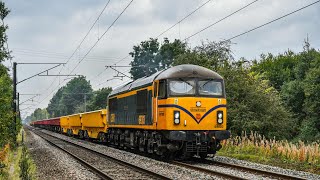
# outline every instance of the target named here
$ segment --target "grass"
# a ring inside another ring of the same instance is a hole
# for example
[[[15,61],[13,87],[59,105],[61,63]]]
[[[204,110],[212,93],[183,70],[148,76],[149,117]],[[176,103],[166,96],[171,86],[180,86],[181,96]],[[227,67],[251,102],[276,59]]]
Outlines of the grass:
[[[22,138],[21,140],[22,134],[22,130],[17,137],[18,146],[16,147],[10,147],[10,145],[6,145],[1,151],[0,149],[0,168],[0,180],[5,179],[17,179],[28,180],[35,179],[35,173],[36,169],[34,164],[32,160],[29,155],[27,148],[22,144]]]
[[[245,132],[243,135],[233,137],[223,142],[223,147],[218,153],[218,155],[231,157],[242,160],[246,160],[259,163],[276,166],[284,168],[292,169],[309,172],[317,174],[320,174],[320,142],[315,142],[307,144],[301,141],[297,143],[292,143],[285,140],[279,141],[272,139],[267,139],[263,136],[256,133],[251,132],[248,136]]]

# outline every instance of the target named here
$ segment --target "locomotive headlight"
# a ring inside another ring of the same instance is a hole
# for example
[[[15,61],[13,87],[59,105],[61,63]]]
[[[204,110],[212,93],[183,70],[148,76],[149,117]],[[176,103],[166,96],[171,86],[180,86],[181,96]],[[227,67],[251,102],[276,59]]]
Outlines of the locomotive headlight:
[[[174,116],[175,116],[176,119],[180,118],[180,113],[178,112],[176,112]]]
[[[220,124],[224,123],[223,122],[223,111],[218,111],[217,114],[217,122]]]
[[[180,111],[174,111],[174,124],[179,124],[180,122]]]

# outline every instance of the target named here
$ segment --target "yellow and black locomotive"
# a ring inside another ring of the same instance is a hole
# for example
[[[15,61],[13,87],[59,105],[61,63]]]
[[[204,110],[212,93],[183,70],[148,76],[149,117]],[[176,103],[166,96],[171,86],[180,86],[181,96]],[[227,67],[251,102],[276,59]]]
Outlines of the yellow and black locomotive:
[[[144,152],[153,153],[162,156],[167,155],[188,157],[196,154],[203,158],[209,154],[213,154],[221,148],[220,141],[230,137],[230,133],[226,129],[226,97],[223,78],[217,73],[204,67],[193,65],[180,65],[156,73],[148,77],[135,80],[116,89],[109,94],[108,107],[108,116],[107,120],[108,128],[105,139],[110,143],[125,148],[138,149]]]

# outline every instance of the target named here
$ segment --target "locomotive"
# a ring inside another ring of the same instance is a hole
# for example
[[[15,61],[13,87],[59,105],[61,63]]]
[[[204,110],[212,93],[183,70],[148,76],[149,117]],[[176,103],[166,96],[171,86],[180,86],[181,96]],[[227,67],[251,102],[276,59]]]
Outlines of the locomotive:
[[[209,154],[215,154],[221,147],[221,141],[230,138],[230,132],[226,130],[227,119],[225,86],[223,78],[218,73],[203,67],[195,65],[186,64],[172,67],[158,72],[148,77],[144,77],[131,82],[113,90],[108,97],[107,110],[102,110],[61,117],[61,123],[60,127],[61,131],[70,135],[76,135],[81,138],[92,138],[97,139],[101,142],[114,145],[121,148],[137,150],[145,153],[157,155],[163,157],[177,157],[186,158],[195,155],[205,158]],[[35,126],[42,121],[34,122]],[[89,115],[94,112],[96,115]]]

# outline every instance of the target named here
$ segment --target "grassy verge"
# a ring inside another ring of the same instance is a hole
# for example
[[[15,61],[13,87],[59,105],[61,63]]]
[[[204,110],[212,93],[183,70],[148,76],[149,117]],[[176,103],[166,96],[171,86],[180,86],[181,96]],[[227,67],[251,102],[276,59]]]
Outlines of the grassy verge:
[[[252,132],[249,136],[244,132],[242,136],[233,137],[228,140],[223,142],[223,148],[216,154],[218,155],[230,157],[238,159],[243,160],[285,168],[290,169],[309,172],[311,173],[320,174],[320,143],[318,142],[307,144],[300,142],[296,144],[286,141],[267,140],[262,136]]]
[[[35,179],[35,171],[36,169],[31,158],[28,153],[28,149],[23,145],[21,137],[22,137],[21,131],[17,139],[18,144],[17,147],[11,147],[7,145],[1,150],[0,151],[0,168],[0,179],[19,179],[28,180]]]

